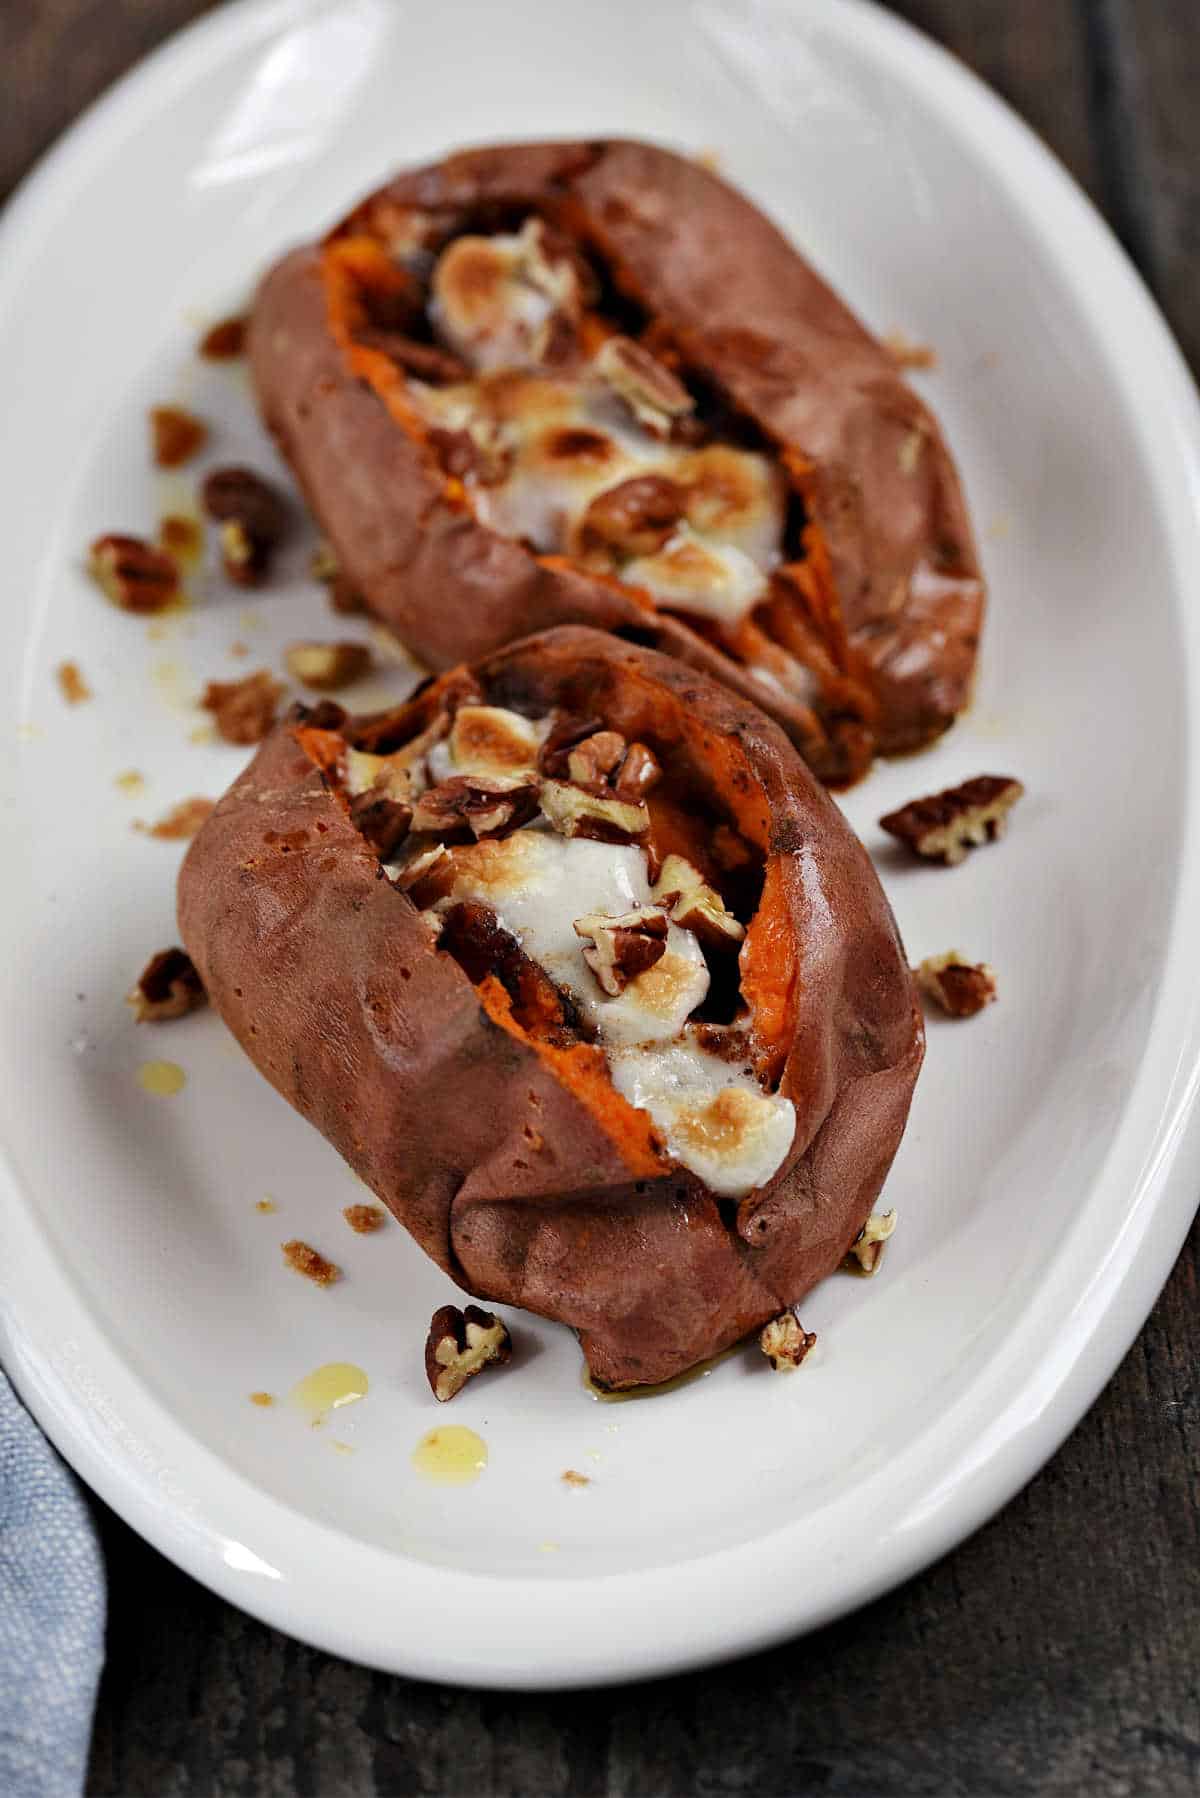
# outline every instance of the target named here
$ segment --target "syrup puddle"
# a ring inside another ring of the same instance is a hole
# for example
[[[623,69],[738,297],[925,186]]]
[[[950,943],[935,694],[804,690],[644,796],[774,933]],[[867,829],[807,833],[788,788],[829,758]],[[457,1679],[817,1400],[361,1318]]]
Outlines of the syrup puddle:
[[[449,1485],[464,1485],[474,1482],[488,1465],[488,1451],[486,1443],[473,1431],[459,1424],[436,1427],[423,1436],[412,1453],[412,1462],[419,1472],[437,1483]]]
[[[320,1366],[296,1384],[288,1395],[290,1403],[302,1411],[314,1427],[321,1425],[331,1412],[361,1400],[368,1393],[369,1383],[367,1373],[355,1364],[332,1362]]]

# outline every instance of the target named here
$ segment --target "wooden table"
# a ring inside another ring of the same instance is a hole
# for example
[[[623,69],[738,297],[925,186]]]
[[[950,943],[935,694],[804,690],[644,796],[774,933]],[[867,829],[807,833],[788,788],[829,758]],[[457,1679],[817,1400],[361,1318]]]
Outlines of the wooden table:
[[[477,1694],[376,1675],[306,1648],[246,1618],[177,1571],[112,1517],[105,1517],[112,1621],[88,1787],[96,1795],[134,1795],[434,1794],[483,1798],[673,1794],[838,1795],[1062,1794],[1062,1798],[1152,1798],[1200,1791],[1200,1328],[1195,1230],[1164,1294],[1111,1386],[1051,1464],[998,1519],[938,1566],[859,1614],[792,1645],[702,1674],[617,1690],[546,1697]],[[973,65],[1034,124],[1107,215],[1153,287],[1195,368],[1200,366],[1200,13],[1196,0],[905,0],[893,7]],[[79,109],[136,57],[205,7],[189,0],[2,0],[0,197]]]

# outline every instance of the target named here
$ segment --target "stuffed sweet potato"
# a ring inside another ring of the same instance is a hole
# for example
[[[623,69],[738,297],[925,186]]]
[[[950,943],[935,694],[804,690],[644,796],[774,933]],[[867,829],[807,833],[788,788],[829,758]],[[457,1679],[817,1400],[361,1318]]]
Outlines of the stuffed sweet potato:
[[[351,581],[421,659],[437,670],[556,623],[588,623],[666,650],[766,708],[825,780],[853,780],[877,751],[911,750],[942,732],[968,700],[984,594],[960,483],[935,420],[882,349],[761,212],[700,164],[641,143],[517,144],[463,153],[399,177],[365,201],[320,244],[289,255],[267,275],[254,305],[249,344],[259,405]]]
[[[444,675],[399,710],[356,720],[332,704],[296,709],[265,743],[195,839],[179,877],[179,928],[212,1001],[264,1075],[323,1132],[443,1269],[475,1297],[519,1305],[577,1328],[593,1376],[614,1388],[664,1380],[734,1342],[793,1302],[839,1263],[865,1222],[902,1134],[924,1047],[920,1013],[893,919],[867,855],[780,730],[753,707],[676,661],[585,628],[562,627]]]

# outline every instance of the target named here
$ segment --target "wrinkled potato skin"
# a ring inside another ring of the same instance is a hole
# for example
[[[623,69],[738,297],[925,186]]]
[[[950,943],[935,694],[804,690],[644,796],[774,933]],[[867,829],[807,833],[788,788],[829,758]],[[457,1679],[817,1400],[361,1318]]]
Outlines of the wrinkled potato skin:
[[[648,1178],[532,1048],[492,1023],[458,964],[436,949],[410,900],[393,888],[295,737],[295,718],[276,728],[193,842],[179,878],[179,929],[213,1003],[261,1072],[321,1131],[447,1273],[478,1300],[519,1305],[577,1328],[593,1377],[615,1388],[667,1379],[747,1335],[837,1267],[870,1211],[900,1139],[924,1049],[920,1012],[893,919],[867,855],[777,726],[727,692],[666,658],[588,630],[565,628],[509,647],[473,669],[489,701],[546,711],[556,703],[592,712],[626,731],[665,720],[709,766],[720,751],[740,770],[738,805],[764,822],[795,936],[799,998],[781,1086],[797,1111],[796,1141],[776,1177],[738,1205],[717,1203],[695,1177],[666,1161]],[[437,704],[436,684],[420,702],[426,716]]]
[[[595,251],[651,318],[665,327],[689,364],[709,376],[804,473],[803,498],[827,549],[850,676],[868,692],[875,724],[843,737],[838,719],[765,684],[670,614],[648,612],[632,595],[577,568],[548,566],[446,501],[443,477],[425,446],[410,440],[348,368],[329,327],[318,246],[293,252],[267,274],[254,308],[248,345],[260,407],[344,565],[374,610],[433,669],[472,659],[525,633],[568,622],[639,630],[644,640],[713,675],[774,715],[822,778],[839,782],[861,773],[872,746],[885,753],[913,749],[942,733],[968,702],[984,608],[984,586],[958,477],[935,418],[898,373],[893,360],[764,215],[701,164],[650,145],[618,140],[598,143],[527,144],[468,151],[400,176],[358,207],[340,230],[354,230],[380,197],[431,214],[448,234],[497,209],[538,209]]]

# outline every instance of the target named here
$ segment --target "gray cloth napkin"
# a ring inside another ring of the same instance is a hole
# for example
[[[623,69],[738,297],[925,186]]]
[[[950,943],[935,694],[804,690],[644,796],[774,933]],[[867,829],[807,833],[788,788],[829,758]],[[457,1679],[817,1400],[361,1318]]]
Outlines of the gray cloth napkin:
[[[97,1683],[103,1659],[105,1607],[104,1568],[95,1525],[81,1487],[36,1426],[0,1370],[0,1795],[10,1798],[78,1798],[85,1774]]]

